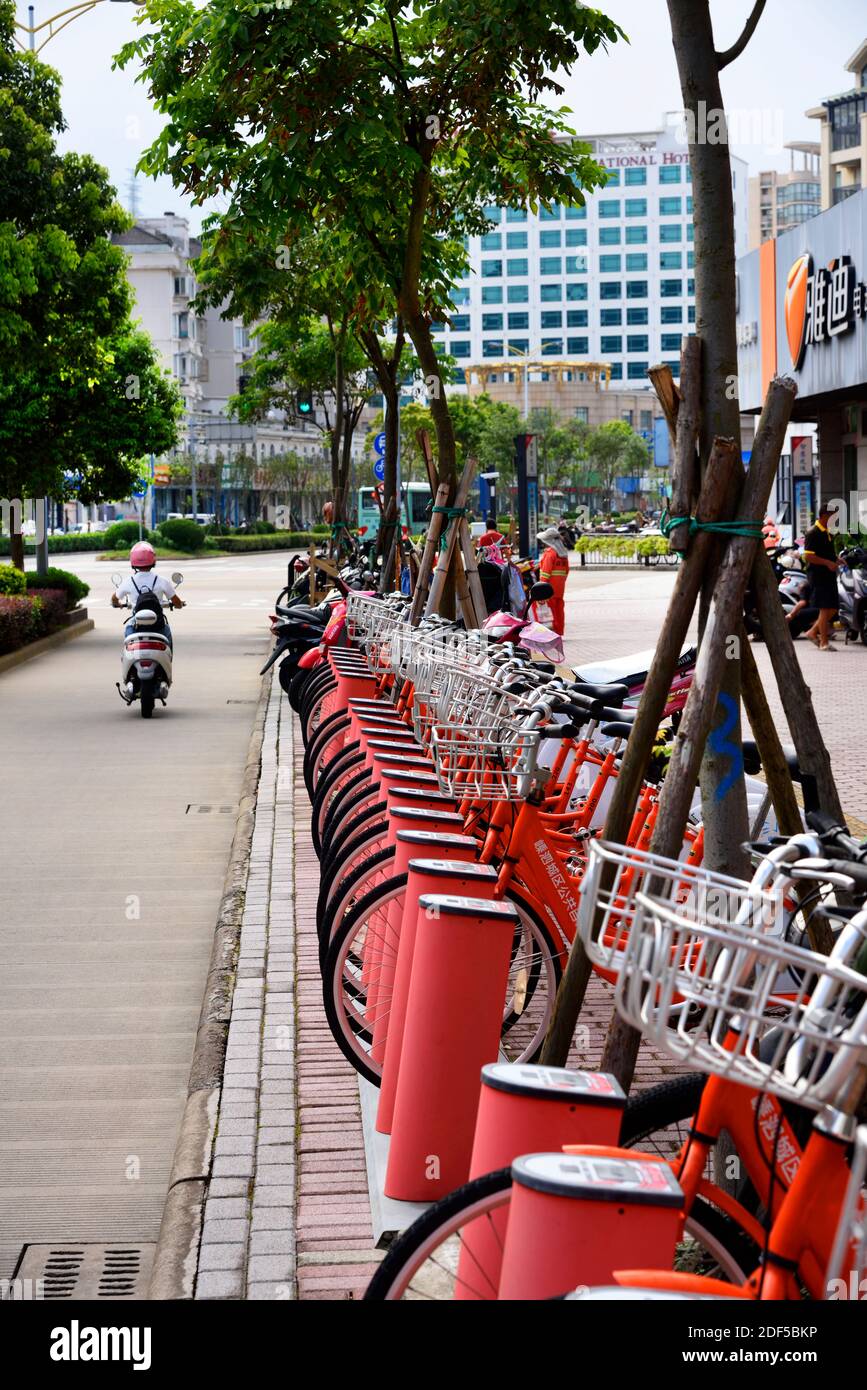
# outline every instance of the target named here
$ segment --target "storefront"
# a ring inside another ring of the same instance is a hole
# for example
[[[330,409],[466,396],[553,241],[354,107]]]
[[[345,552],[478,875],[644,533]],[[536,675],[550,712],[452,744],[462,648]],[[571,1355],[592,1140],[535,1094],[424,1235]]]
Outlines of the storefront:
[[[867,191],[860,192],[737,261],[739,394],[743,412],[760,412],[767,385],[774,375],[792,376],[798,385],[792,423],[813,421],[817,424],[818,488],[822,498],[842,499],[841,530],[867,529]],[[794,451],[792,484],[796,535],[799,511],[806,515],[815,501],[809,490],[810,465]]]

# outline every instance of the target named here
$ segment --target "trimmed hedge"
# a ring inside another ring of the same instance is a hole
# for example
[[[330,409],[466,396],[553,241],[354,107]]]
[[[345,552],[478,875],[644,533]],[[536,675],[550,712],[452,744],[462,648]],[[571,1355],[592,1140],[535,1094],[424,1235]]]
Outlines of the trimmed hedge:
[[[301,532],[277,532],[273,534],[223,536],[214,538],[215,545],[220,549],[233,552],[297,549],[307,550],[312,539],[319,543],[323,537]]]
[[[48,553],[67,553],[81,551],[99,551],[107,549],[104,532],[83,534],[67,534],[48,537]],[[0,555],[11,555],[11,542],[8,536],[2,535],[0,539]],[[25,542],[25,554],[32,555],[35,551],[35,541],[28,538]]]
[[[58,568],[49,567],[43,576],[29,570],[24,577],[27,591],[41,590],[60,591],[64,593],[66,609],[73,609],[90,591],[90,586],[76,575]]]
[[[180,550],[194,552],[203,548],[207,538],[205,528],[187,517],[162,521],[159,525],[158,530],[160,536],[164,537],[171,547]]]
[[[103,545],[106,550],[118,550],[132,547],[139,539],[139,525],[137,521],[127,520],[116,522],[109,526],[102,534]],[[142,528],[141,539],[146,540],[151,539],[146,528]]]
[[[65,615],[69,608],[67,591],[63,588],[53,588],[29,589],[29,595],[32,600],[38,601],[40,608],[38,620],[40,628],[39,636],[44,636],[61,628],[64,623]]]
[[[13,565],[0,565],[0,594],[7,595],[20,595],[26,593],[26,582],[25,575]]]
[[[66,588],[50,588],[38,590],[32,587],[26,596],[14,595],[0,595],[0,655],[16,651],[62,628],[68,607]]]
[[[574,548],[577,553],[594,553],[616,557],[633,557],[637,559],[669,554],[668,542],[664,537],[612,536],[596,536],[584,535],[578,539]]]

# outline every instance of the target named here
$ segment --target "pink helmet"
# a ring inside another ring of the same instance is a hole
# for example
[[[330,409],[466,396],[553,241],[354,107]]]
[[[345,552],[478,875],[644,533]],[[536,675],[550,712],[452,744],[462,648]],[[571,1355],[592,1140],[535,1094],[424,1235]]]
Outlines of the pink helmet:
[[[156,555],[153,547],[149,542],[141,541],[131,547],[130,556],[130,564],[135,569],[149,569],[156,563]]]

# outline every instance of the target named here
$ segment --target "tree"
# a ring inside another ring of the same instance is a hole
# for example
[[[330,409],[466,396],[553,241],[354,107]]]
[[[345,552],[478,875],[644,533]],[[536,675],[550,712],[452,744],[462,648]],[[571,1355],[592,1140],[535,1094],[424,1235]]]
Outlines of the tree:
[[[766,0],[757,0],[737,41],[722,54],[716,48],[708,0],[668,0],[673,45],[680,79],[692,171],[696,305],[696,333],[702,343],[701,423],[699,446],[702,471],[706,467],[715,435],[740,440],[736,322],[737,317],[733,192],[725,113],[719,72],[743,52],[763,12]],[[730,760],[727,754],[714,752],[711,739],[705,752],[701,775],[706,861],[711,868],[739,876],[748,874],[748,860],[741,847],[749,837],[745,782],[741,778],[730,786]],[[721,694],[730,712],[727,747],[742,740],[740,660],[728,660]],[[713,583],[712,576],[703,589],[700,622],[702,630]]]
[[[310,318],[294,326],[280,319],[267,321],[256,330],[257,349],[247,364],[248,380],[242,393],[229,399],[229,409],[243,421],[263,419],[270,409],[281,409],[291,418],[297,418],[296,399],[299,388],[310,391],[316,409],[310,421],[327,439],[331,460],[335,527],[347,522],[352,439],[362,411],[373,389],[368,377],[367,364],[359,345],[350,333],[345,319],[337,323],[328,316],[324,322]]]
[[[0,491],[6,498],[75,496],[83,502],[128,495],[143,453],[163,451],[174,443],[180,403],[177,390],[160,369],[150,340],[132,328],[124,252],[109,237],[129,225],[104,170],[88,156],[57,154],[54,141],[63,128],[58,76],[30,54],[18,56],[13,47],[13,6],[0,0],[0,347]],[[23,567],[23,537],[13,535],[12,562]]]
[[[642,476],[648,467],[649,455],[646,442],[626,421],[614,420],[604,424],[589,433],[586,442],[586,449],[589,465],[598,477],[605,509],[611,511],[614,483],[618,478],[630,476]]]
[[[550,406],[531,408],[526,423],[526,431],[536,436],[540,489],[551,489],[559,487],[570,478],[575,463],[585,455],[589,427],[574,417],[564,419],[561,413]]]
[[[466,263],[463,237],[489,228],[484,208],[491,203],[584,202],[582,189],[602,186],[608,177],[570,130],[563,111],[541,105],[538,98],[563,93],[554,71],[570,72],[581,55],[622,37],[622,30],[599,11],[563,0],[477,0],[471,7],[440,0],[404,10],[389,0],[371,0],[362,10],[346,0],[315,0],[274,13],[250,0],[215,0],[202,10],[185,0],[147,0],[141,20],[158,26],[123,48],[119,63],[140,59],[152,98],[169,120],[140,165],[147,173],[167,173],[199,203],[218,193],[229,195],[231,213],[249,212],[281,239],[289,226],[298,235],[321,222],[351,237],[356,275],[392,295],[425,376],[437,438],[440,477],[455,489],[456,447],[442,369],[430,330],[452,310],[450,292]]]

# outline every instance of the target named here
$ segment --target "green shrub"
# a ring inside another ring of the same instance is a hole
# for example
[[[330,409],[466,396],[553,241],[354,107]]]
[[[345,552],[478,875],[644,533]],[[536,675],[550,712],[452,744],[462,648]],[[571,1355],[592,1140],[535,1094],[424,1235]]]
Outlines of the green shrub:
[[[26,579],[24,573],[12,565],[0,565],[0,594],[9,595],[20,595],[26,593]]]
[[[105,549],[110,550],[118,550],[130,547],[139,540],[139,525],[137,521],[126,520],[113,523],[102,534],[102,542]],[[142,529],[142,539],[148,539],[147,531]]]
[[[58,568],[49,567],[43,576],[29,570],[25,577],[27,591],[38,590],[63,591],[66,597],[66,607],[71,609],[90,592],[90,586],[76,575]]]
[[[16,595],[0,596],[0,654],[15,651],[37,638],[40,634],[42,606],[40,600]]]
[[[38,590],[29,589],[30,597],[39,604],[39,613],[38,618],[39,636],[47,635],[63,627],[65,614],[68,610],[67,593],[65,589],[51,587]]]
[[[322,523],[316,523],[309,528],[312,535],[330,535],[331,529],[330,525]]]
[[[169,546],[186,551],[197,551],[204,546],[206,538],[205,528],[189,518],[178,518],[171,520],[166,520],[161,522],[158,529],[161,536],[164,537]]]
[[[245,534],[219,537],[216,542],[219,548],[230,552],[298,549],[306,550],[309,546],[311,538],[310,533],[276,532],[272,534]]]

